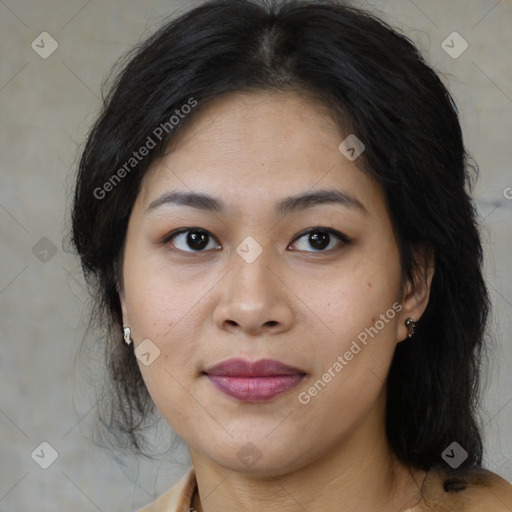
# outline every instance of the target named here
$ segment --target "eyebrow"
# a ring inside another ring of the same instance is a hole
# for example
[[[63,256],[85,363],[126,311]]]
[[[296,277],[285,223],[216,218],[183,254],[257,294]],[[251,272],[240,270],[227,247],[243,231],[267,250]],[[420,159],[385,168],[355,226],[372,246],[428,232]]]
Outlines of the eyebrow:
[[[288,215],[294,212],[301,211],[318,205],[327,204],[339,204],[348,208],[358,210],[363,213],[367,213],[367,210],[359,200],[340,190],[336,189],[321,189],[292,196],[285,198],[277,203],[275,207],[275,211],[277,215],[282,216]],[[225,211],[225,203],[221,200],[204,193],[186,192],[174,191],[165,194],[151,202],[146,210],[146,214],[162,206],[170,204],[184,205],[198,209],[220,213]]]

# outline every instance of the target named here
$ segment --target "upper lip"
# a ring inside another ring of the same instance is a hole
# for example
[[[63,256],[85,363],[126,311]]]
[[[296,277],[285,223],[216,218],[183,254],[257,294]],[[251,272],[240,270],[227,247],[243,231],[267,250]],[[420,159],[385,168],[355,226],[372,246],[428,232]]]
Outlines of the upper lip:
[[[305,371],[283,363],[279,361],[270,359],[263,359],[256,361],[250,361],[240,358],[230,358],[205,370],[208,375],[240,377],[260,377],[299,374],[306,374]]]

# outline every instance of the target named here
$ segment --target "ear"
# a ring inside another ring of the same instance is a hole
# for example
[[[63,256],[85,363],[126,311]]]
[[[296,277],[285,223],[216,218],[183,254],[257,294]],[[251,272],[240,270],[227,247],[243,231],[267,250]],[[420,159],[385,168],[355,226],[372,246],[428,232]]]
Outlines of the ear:
[[[407,280],[404,286],[400,303],[402,307],[400,314],[397,332],[397,342],[400,342],[408,338],[408,330],[404,322],[410,317],[416,322],[421,318],[427,306],[430,295],[431,285],[434,273],[434,269],[435,257],[433,248],[425,244],[420,244],[414,251],[414,257],[416,265],[413,271],[413,281]]]
[[[118,288],[119,292],[119,298],[121,305],[122,315],[122,319],[123,325],[125,325],[129,326],[130,322],[126,304],[126,301],[123,290]]]
[[[122,274],[122,265],[119,263],[122,262],[123,252],[122,250],[120,255],[114,266],[115,282],[121,306],[122,314],[122,325],[129,325],[129,317],[126,302],[124,288],[124,282]]]

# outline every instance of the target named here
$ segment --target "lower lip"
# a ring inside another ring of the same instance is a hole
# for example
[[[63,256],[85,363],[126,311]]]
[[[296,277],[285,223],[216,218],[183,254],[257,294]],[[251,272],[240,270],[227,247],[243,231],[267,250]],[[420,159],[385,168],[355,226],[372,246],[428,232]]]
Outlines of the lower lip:
[[[276,396],[289,390],[296,386],[306,375],[300,374],[292,374],[290,375],[279,375],[263,377],[237,377],[227,376],[207,375],[210,381],[222,392],[241,401],[250,402],[261,402],[269,400]]]

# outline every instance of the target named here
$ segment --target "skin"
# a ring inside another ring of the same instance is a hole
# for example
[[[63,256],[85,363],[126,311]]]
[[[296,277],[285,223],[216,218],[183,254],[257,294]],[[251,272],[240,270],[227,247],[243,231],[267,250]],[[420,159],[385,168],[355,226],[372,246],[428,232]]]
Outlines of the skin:
[[[427,306],[433,270],[432,260],[422,251],[423,260],[413,282],[403,282],[398,249],[382,187],[339,151],[338,146],[345,136],[330,117],[326,107],[294,92],[252,93],[229,93],[206,104],[176,135],[166,155],[155,163],[145,176],[130,217],[123,260],[123,286],[121,297],[124,324],[130,326],[135,349],[146,338],[156,345],[161,353],[148,367],[138,361],[146,385],[160,413],[188,445],[200,489],[192,504],[197,511],[213,512],[277,510],[371,511],[398,512],[417,505],[425,472],[399,463],[390,448],[385,433],[385,381],[396,345],[407,338],[406,318],[419,319]],[[304,370],[308,375],[298,386],[264,403],[244,403],[219,392],[202,373],[207,367],[236,355],[252,360],[272,358]],[[347,351],[360,333],[374,324],[397,302],[403,307],[306,405],[297,400]],[[274,204],[288,196],[333,187],[360,201],[364,210],[333,203],[319,205],[281,217],[274,213]],[[146,212],[152,201],[173,190],[207,193],[227,203],[223,214],[171,203]],[[349,244],[332,235],[328,247],[322,250],[308,241],[308,235],[296,238],[302,230],[318,226],[337,230],[350,238]],[[201,228],[211,235],[204,251],[186,243],[186,234],[162,243],[165,236],[177,228]],[[235,251],[248,235],[262,247],[262,253],[250,264]],[[236,454],[250,441],[257,462],[251,466]]]

